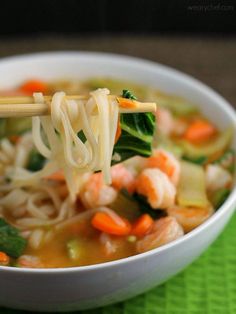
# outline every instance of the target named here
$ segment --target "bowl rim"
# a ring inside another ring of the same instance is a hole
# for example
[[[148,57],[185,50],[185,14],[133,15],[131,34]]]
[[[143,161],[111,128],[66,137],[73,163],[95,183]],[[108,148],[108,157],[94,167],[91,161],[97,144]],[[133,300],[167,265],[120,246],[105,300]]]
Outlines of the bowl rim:
[[[155,72],[160,71],[170,76],[175,77],[183,81],[185,85],[188,84],[192,86],[207,97],[217,102],[222,111],[230,117],[233,122],[233,126],[236,131],[236,111],[231,107],[230,103],[214,90],[204,83],[190,75],[166,65],[156,62],[144,59],[121,54],[85,51],[52,51],[48,52],[42,52],[23,54],[0,58],[0,66],[6,63],[22,61],[41,58],[42,59],[61,57],[67,58],[72,56],[78,58],[104,59],[116,62],[128,63],[140,68],[144,68]],[[116,260],[102,263],[83,266],[60,268],[21,268],[9,266],[0,266],[0,271],[29,274],[44,274],[48,275],[57,274],[62,274],[74,272],[84,272],[91,271],[118,266],[147,258],[151,256],[168,250],[177,245],[180,245],[201,233],[203,230],[208,228],[224,215],[236,202],[236,184],[235,184],[229,196],[222,206],[208,219],[196,228],[182,237],[162,246],[146,252]]]

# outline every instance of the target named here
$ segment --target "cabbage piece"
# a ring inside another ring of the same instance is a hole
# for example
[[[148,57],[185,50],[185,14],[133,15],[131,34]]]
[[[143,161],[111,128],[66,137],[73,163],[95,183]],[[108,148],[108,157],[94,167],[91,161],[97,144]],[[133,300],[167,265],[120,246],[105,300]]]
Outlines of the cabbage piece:
[[[210,204],[207,198],[205,180],[205,176],[203,167],[186,161],[181,161],[181,172],[179,185],[177,191],[177,201],[180,206],[189,207],[206,207]]]

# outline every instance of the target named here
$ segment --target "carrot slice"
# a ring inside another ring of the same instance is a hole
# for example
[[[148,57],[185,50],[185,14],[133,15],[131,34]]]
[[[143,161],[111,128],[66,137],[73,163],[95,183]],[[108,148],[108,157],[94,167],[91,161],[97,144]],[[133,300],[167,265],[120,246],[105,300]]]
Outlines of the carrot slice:
[[[117,97],[117,100],[120,106],[120,107],[127,108],[135,108],[136,106],[136,101],[134,100],[129,99],[120,97]]]
[[[40,92],[45,93],[48,89],[48,88],[47,84],[42,81],[38,80],[28,80],[30,81],[26,81],[22,86],[21,84],[20,90],[27,94],[31,94],[35,92]]]
[[[210,122],[203,120],[200,119],[196,120],[190,124],[184,134],[184,138],[189,141],[195,143],[200,143],[211,139],[211,137],[216,133],[216,129]]]
[[[45,178],[45,179],[59,181],[63,181],[63,182],[65,181],[65,177],[63,171],[61,170],[58,171],[53,173]]]
[[[21,137],[17,135],[12,135],[9,137],[10,141],[14,144],[17,144],[19,142]]]
[[[143,236],[150,230],[153,225],[154,221],[151,217],[151,216],[147,214],[142,214],[134,223],[131,232],[132,235],[139,236],[137,237]]]
[[[112,217],[107,214],[102,212],[97,212],[93,217],[91,223],[94,228],[106,233],[119,236],[124,236],[129,234],[131,229],[131,225],[127,219],[121,218],[123,223],[119,224],[114,220],[113,221]]]
[[[119,119],[117,124],[117,128],[115,138],[115,142],[116,144],[119,138],[120,138],[122,130],[121,132],[120,121],[120,119]]]
[[[0,251],[0,265],[4,265],[5,266],[9,264],[10,259],[8,255],[4,252]]]

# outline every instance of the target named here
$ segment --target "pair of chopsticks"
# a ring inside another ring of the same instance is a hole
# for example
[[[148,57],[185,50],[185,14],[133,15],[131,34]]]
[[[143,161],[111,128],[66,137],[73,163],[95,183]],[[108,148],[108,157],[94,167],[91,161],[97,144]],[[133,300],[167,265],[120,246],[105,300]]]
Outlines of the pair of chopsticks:
[[[50,104],[53,96],[44,96],[45,103],[41,104],[42,103],[34,103],[34,98],[30,96],[23,96],[18,97],[18,96],[13,97],[1,96],[0,99],[0,118],[9,117],[27,117],[49,115],[50,113]],[[119,113],[127,113],[150,112],[156,112],[156,104],[147,102],[145,103],[134,101],[132,107],[125,107],[121,105],[118,100],[119,108]],[[66,97],[66,99],[71,100],[84,100],[88,99],[88,96],[82,95],[71,95]],[[113,95],[109,95],[108,97],[120,99],[127,100],[120,97]]]

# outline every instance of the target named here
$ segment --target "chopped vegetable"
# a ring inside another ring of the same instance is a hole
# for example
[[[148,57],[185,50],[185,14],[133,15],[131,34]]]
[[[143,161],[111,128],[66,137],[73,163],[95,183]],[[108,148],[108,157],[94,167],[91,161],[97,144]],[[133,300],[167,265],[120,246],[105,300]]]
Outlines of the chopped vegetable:
[[[4,252],[0,251],[0,266],[7,266],[9,264],[10,260],[9,256]]]
[[[121,157],[121,160],[124,160],[133,156],[138,155],[145,156],[147,157],[151,155],[152,149],[152,142],[154,130],[155,122],[154,116],[150,113],[142,114],[136,113],[138,114],[121,114],[120,121],[120,126],[122,131],[120,136],[114,148],[114,153],[118,153]]]
[[[188,158],[198,158],[204,156],[208,158],[211,157],[220,152],[222,152],[227,148],[230,143],[232,139],[233,133],[233,128],[231,127],[229,128],[228,128],[223,132],[215,139],[208,144],[200,146],[194,145],[186,140],[182,140],[178,142],[181,146],[184,152],[184,156]]]
[[[140,216],[141,212],[139,211],[139,207],[138,203],[134,200],[132,196],[126,189],[122,189],[118,194],[114,202],[108,206],[118,214],[130,221],[132,221],[136,219]]]
[[[23,252],[26,246],[27,241],[22,237],[19,235],[19,231],[15,228],[8,224],[4,219],[0,218],[0,251],[1,251],[14,258],[18,258]]]
[[[121,98],[122,97],[117,97],[117,101],[118,101],[120,107],[125,108],[134,108],[136,107],[136,103],[135,100],[131,99]]]
[[[155,210],[151,207],[147,201],[146,197],[136,193],[134,194],[133,194],[132,198],[138,203],[140,212],[142,213],[146,213],[150,215],[153,219],[157,219],[166,216],[166,212],[163,210],[159,209],[155,209]]]
[[[209,122],[205,120],[199,119],[197,119],[190,124],[184,134],[184,138],[188,141],[192,143],[201,143],[209,140],[213,137],[212,136],[216,134],[216,128]]]
[[[203,156],[202,156],[195,158],[189,158],[184,156],[183,159],[190,162],[200,165],[202,165],[206,163],[207,161],[207,157]]]
[[[225,201],[228,197],[230,193],[230,189],[224,188],[222,188],[218,190],[213,192],[210,197],[212,204],[215,209],[218,209]]]
[[[79,260],[77,259],[81,257],[81,251],[82,253],[81,246],[81,241],[78,239],[72,239],[67,242],[67,249],[69,258],[73,260]]]
[[[122,94],[122,98],[123,97],[128,99],[137,100],[137,97],[133,95],[131,91],[127,90],[123,90]]]
[[[27,169],[33,171],[37,171],[42,169],[44,165],[46,160],[44,156],[42,156],[39,152],[34,149],[30,152],[28,164],[27,167]]]
[[[127,241],[130,243],[135,243],[137,241],[137,237],[133,235],[131,235],[127,237]]]
[[[119,119],[117,124],[117,128],[115,138],[115,143],[117,143],[117,142],[121,135],[121,134],[120,119]]]
[[[118,223],[110,217],[107,213],[101,212],[97,212],[93,217],[91,222],[94,228],[106,233],[119,236],[124,236],[129,234],[131,230],[131,226],[128,220],[125,219],[120,217],[122,223]]]
[[[147,157],[151,155],[152,151],[152,145],[154,133],[155,125],[155,116],[151,113],[128,113],[120,115],[120,122],[121,134],[119,138],[114,147],[113,154],[118,153],[121,158],[119,162],[123,161],[136,155],[144,156]],[[123,94],[122,97],[132,97],[133,100],[135,96],[131,92],[127,90],[123,90]],[[129,101],[132,102],[132,100]]]
[[[82,142],[85,143],[87,140],[85,135],[82,129],[81,131],[79,131],[77,135]]]
[[[143,236],[152,228],[154,221],[151,217],[151,216],[147,214],[143,214],[135,221],[132,227],[131,234],[136,236],[138,237]]]
[[[25,93],[28,94],[32,95],[35,92],[39,92],[46,93],[48,89],[48,87],[46,83],[40,80],[37,80],[33,79],[35,80],[30,80],[26,81],[23,85],[20,86],[20,90]]]
[[[186,161],[181,161],[181,172],[179,185],[177,191],[177,201],[180,206],[191,207],[207,207],[209,204],[206,193],[205,175],[203,167]]]
[[[9,138],[9,139],[13,144],[17,144],[20,140],[21,137],[17,135],[11,135]]]

